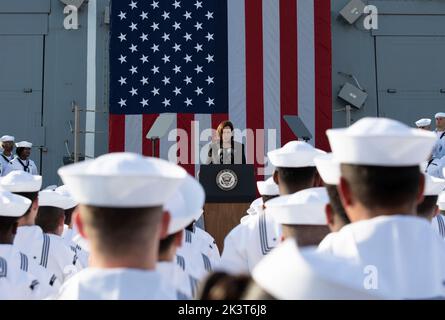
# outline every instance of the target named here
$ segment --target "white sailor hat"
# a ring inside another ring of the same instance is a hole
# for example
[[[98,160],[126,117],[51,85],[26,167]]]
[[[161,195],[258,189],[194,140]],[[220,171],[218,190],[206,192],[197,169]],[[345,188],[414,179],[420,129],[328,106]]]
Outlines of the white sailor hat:
[[[31,200],[4,190],[0,190],[0,217],[20,217],[24,215],[30,207],[32,203]]]
[[[440,118],[445,118],[445,113],[444,112],[440,112],[435,115],[435,119]]]
[[[66,210],[70,209],[76,206],[76,202],[72,199],[68,197],[62,195],[54,191],[50,190],[44,190],[40,192],[39,193],[39,207],[54,207]]]
[[[44,190],[50,190],[55,191],[55,190],[57,187],[57,185],[50,185],[43,189]]]
[[[370,300],[386,298],[386,294],[376,293],[371,290],[366,290],[363,285],[363,267],[346,259],[308,249],[298,249],[295,239],[290,239],[274,250],[267,256],[254,268],[252,276],[257,285],[275,298],[281,300]]]
[[[341,172],[339,163],[335,161],[332,153],[327,154],[319,156],[314,159],[315,165],[316,163],[317,170],[320,176],[326,185],[338,185],[340,182]]]
[[[186,171],[177,165],[161,159],[153,158],[146,158],[140,155],[131,153],[112,153],[100,157],[94,160],[90,160],[66,166],[59,169],[58,173],[74,199],[81,204],[100,207],[115,208],[138,208],[162,206],[172,196],[186,176]]]
[[[325,214],[325,206],[329,203],[329,199],[326,188],[311,188],[289,195],[279,197],[266,202],[266,213],[274,217],[274,220],[281,225],[327,225],[327,222]]]
[[[262,208],[263,204],[263,198],[261,197],[259,198],[258,198],[251,203],[249,209],[248,207],[247,213],[250,215],[256,215],[258,212],[258,208]]]
[[[0,187],[10,192],[21,193],[37,192],[41,190],[42,182],[42,177],[37,175],[32,175],[24,171],[18,170],[11,172],[0,180]]]
[[[425,174],[425,183],[424,196],[437,196],[442,193],[443,190],[444,192],[445,186],[445,180]]]
[[[445,192],[441,192],[443,193],[440,193],[438,199],[437,204],[439,208],[439,210],[444,211],[445,211]]]
[[[19,148],[32,148],[33,144],[29,142],[25,141],[21,141],[21,142],[16,143],[16,147]]]
[[[270,151],[267,155],[272,165],[276,167],[287,168],[314,167],[315,165],[313,160],[317,156],[326,153],[322,151],[315,148],[311,145],[305,142],[299,141],[291,141],[281,148],[273,151]]]
[[[15,141],[15,137],[13,136],[7,135],[5,135],[0,138],[0,142],[13,142]]]
[[[279,189],[273,178],[274,177],[271,177],[265,181],[258,181],[257,183],[257,187],[260,194],[260,195],[265,196],[274,196],[279,195]]]
[[[365,118],[346,129],[334,129],[326,130],[334,156],[335,161],[346,164],[377,166],[397,167],[412,166],[419,165],[429,157],[436,142],[437,138],[435,133],[411,128],[400,122],[394,120],[383,118]]]
[[[203,212],[203,207],[205,199],[205,193],[203,188],[197,180],[189,175],[188,175],[175,193],[166,203],[164,207],[164,210],[170,213],[171,218],[168,230],[168,234],[171,235],[176,233],[182,230],[194,221],[199,219]]]
[[[430,119],[421,119],[417,121],[415,122],[417,123],[415,123],[418,128],[425,127],[431,125],[432,120]]]
[[[67,186],[65,185],[61,185],[63,186],[56,187],[54,191],[59,194],[63,196],[67,197],[71,199],[73,204],[74,204],[73,207],[65,209],[66,210],[70,209],[78,205],[78,203],[72,196],[68,190]]]

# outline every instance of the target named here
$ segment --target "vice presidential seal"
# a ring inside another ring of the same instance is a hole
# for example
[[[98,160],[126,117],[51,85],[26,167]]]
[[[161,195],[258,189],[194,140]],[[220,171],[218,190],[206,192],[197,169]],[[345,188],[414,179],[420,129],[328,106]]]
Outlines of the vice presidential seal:
[[[224,191],[228,191],[232,190],[237,186],[238,182],[238,178],[235,172],[229,169],[225,169],[227,170],[221,170],[218,174],[216,178],[216,181],[217,185],[220,189]]]

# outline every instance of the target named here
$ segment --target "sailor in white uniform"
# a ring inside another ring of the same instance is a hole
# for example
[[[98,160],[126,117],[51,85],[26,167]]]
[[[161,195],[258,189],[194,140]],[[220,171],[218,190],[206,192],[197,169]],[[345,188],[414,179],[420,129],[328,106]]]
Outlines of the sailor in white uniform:
[[[331,231],[321,242],[318,247],[318,251],[322,251],[327,247],[329,248],[332,239],[345,225],[349,225],[350,221],[341,202],[337,187],[339,184],[341,175],[340,170],[340,164],[334,161],[332,152],[331,154],[322,155],[314,159],[316,166],[318,172],[325,185],[325,187],[329,197],[329,204],[326,205],[325,212],[328,225]]]
[[[434,177],[425,174],[425,181],[424,198],[422,202],[417,205],[417,215],[420,217],[425,218],[428,222],[432,223],[433,219],[439,214],[439,208],[437,205],[439,196],[443,191],[445,187],[445,179],[441,179]]]
[[[0,188],[29,199],[32,203],[26,214],[19,218],[18,223],[17,233],[14,240],[14,246],[18,251],[27,256],[30,266],[36,264],[46,270],[42,277],[41,281],[57,289],[61,286],[61,281],[52,271],[47,268],[48,260],[53,258],[51,248],[50,240],[48,236],[43,234],[42,229],[35,225],[35,220],[38,210],[38,193],[41,187],[42,181],[42,176],[34,176],[23,171],[13,171],[0,180]]]
[[[18,219],[26,213],[31,205],[31,201],[27,198],[16,195],[6,191],[0,191],[0,300],[10,300],[14,299],[25,300],[44,299],[54,293],[54,289],[47,284],[40,282],[39,277],[31,272],[38,268],[29,261],[28,257],[16,250],[13,244],[14,238],[16,232]]]
[[[276,247],[280,242],[281,234],[279,225],[273,218],[273,216],[263,212],[250,217],[232,230],[227,236],[224,242],[224,250],[222,255],[220,269],[232,274],[249,274],[260,260]],[[276,168],[273,178],[279,189],[280,195],[287,195],[295,193],[299,191],[313,187],[315,183],[316,171],[314,162],[314,158],[324,153],[323,151],[316,149],[312,146],[304,142],[298,141],[294,141],[287,144],[280,149],[268,153],[268,157],[270,161]]]
[[[431,125],[432,121],[431,119],[423,118],[425,119],[421,119],[415,122],[417,128],[429,131],[431,131]]]
[[[19,170],[24,171],[33,175],[38,175],[38,170],[33,160],[30,159],[32,143],[25,141],[21,141],[23,142],[16,143],[16,151],[17,155],[10,163],[10,167],[7,172],[8,174],[10,171]]]
[[[219,265],[221,261],[221,257],[220,252],[215,239],[208,232],[201,228],[197,226],[196,221],[190,229],[192,236],[197,242],[201,244],[201,252],[209,257],[213,268]]]
[[[160,244],[158,265],[156,269],[161,274],[163,281],[175,289],[178,300],[189,300],[193,298],[196,291],[196,287],[191,285],[195,283],[190,280],[190,275],[178,265],[176,255],[177,248],[181,246],[184,235],[184,229],[194,221],[198,219],[201,215],[205,199],[205,191],[197,180],[188,175],[185,181],[180,188],[171,198],[164,207],[164,211],[168,212],[170,216],[170,222],[168,230],[168,237],[161,240]]]
[[[378,285],[375,292],[391,292],[396,299],[428,299],[445,297],[445,247],[442,239],[432,231],[429,222],[416,216],[417,205],[423,198],[424,176],[419,169],[420,164],[429,157],[436,141],[435,133],[410,128],[397,121],[381,118],[365,118],[346,129],[333,129],[327,131],[335,161],[341,163],[341,176],[339,190],[344,207],[352,223],[342,228],[331,242],[330,251],[333,255],[346,258],[365,266],[369,266],[368,270],[378,270]]]
[[[54,191],[49,190],[39,191],[39,207],[36,219],[36,224],[43,230],[44,234],[49,237],[50,247],[50,256],[47,263],[47,268],[63,283],[84,267],[79,260],[76,249],[69,247],[61,236],[63,229],[65,217],[64,209],[75,206],[75,201]]]
[[[257,181],[257,187],[258,191],[261,197],[253,201],[247,211],[247,215],[241,218],[241,223],[245,221],[252,215],[260,214],[264,212],[264,204],[268,201],[279,196],[279,189],[272,176],[265,181]]]
[[[432,226],[435,231],[441,238],[445,240],[445,192],[443,192],[439,195],[437,205],[438,209],[438,213],[437,214],[432,220]]]
[[[254,270],[252,276],[254,281],[246,295],[246,299],[251,300],[275,299],[284,300],[379,300],[392,298],[391,292],[377,292],[373,290],[367,290],[364,285],[363,266],[344,259],[327,254],[316,253],[313,249],[300,249],[294,239],[289,239],[262,260]]]
[[[14,155],[13,153],[15,137],[7,135],[0,137],[0,140],[1,146],[3,150],[1,154],[0,153],[0,158],[1,176],[5,176],[6,174],[10,172],[10,162],[14,159]]]
[[[436,127],[435,133],[437,137],[436,143],[433,149],[432,154],[432,159],[437,159],[439,160],[445,157],[445,113],[441,112],[435,115]]]
[[[169,215],[163,212],[163,207],[168,199],[170,199],[187,176],[186,171],[179,166],[160,159],[148,158],[133,153],[113,153],[91,160],[61,168],[58,172],[74,199],[79,202],[75,219],[80,234],[89,240],[91,249],[90,266],[69,279],[62,287],[58,298],[64,300],[165,300],[176,299],[175,290],[164,283],[161,275],[155,270],[158,258],[159,241],[167,235]]]
[[[195,226],[194,222],[185,228],[182,244],[177,250],[176,254],[177,264],[189,275],[190,282],[193,289],[191,293],[195,296],[197,287],[200,281],[204,279],[209,273],[219,266],[220,260],[219,252],[213,237],[203,230],[196,226]],[[202,213],[202,210],[199,215],[199,217]]]
[[[88,252],[82,249],[78,244],[73,241],[74,236],[78,234],[77,230],[73,223],[73,215],[74,211],[78,204],[71,195],[65,186],[64,185],[55,188],[53,191],[64,197],[70,199],[64,203],[64,215],[65,217],[64,222],[63,231],[61,236],[70,249],[75,252],[82,268],[86,268],[88,265],[89,256]]]
[[[321,241],[329,232],[325,211],[326,206],[329,202],[328,194],[325,188],[313,188],[303,190],[291,195],[282,196],[271,200],[267,202],[266,213],[273,216],[276,222],[281,225],[282,233],[281,241],[292,238],[296,239],[297,243],[299,247],[309,247],[318,246]]]

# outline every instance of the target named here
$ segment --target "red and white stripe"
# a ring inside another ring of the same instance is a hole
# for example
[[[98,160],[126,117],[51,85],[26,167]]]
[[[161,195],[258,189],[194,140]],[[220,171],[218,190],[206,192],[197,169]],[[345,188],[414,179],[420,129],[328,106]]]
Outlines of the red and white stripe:
[[[258,169],[264,168],[265,153],[296,138],[282,119],[282,115],[299,115],[315,138],[313,142],[316,147],[327,150],[329,146],[325,133],[332,125],[331,34],[331,22],[330,1],[320,0],[228,0],[228,71],[229,114],[206,115],[178,114],[172,128],[185,130],[191,138],[186,142],[190,150],[176,150],[177,135],[174,131],[170,133],[170,139],[163,137],[156,149],[156,155],[174,161],[187,160],[182,165],[193,175],[199,168],[199,154],[206,141],[199,142],[199,136],[203,130],[210,128],[215,129],[222,120],[230,119],[239,130],[247,129],[257,130],[256,136],[247,138],[238,136],[237,140],[246,143],[248,163],[254,163]],[[152,155],[151,142],[144,138],[159,115],[110,115],[109,148],[110,152],[125,151],[139,152],[145,155]],[[258,170],[259,180],[271,173],[270,170]],[[193,126],[193,122],[199,123],[199,129]]]

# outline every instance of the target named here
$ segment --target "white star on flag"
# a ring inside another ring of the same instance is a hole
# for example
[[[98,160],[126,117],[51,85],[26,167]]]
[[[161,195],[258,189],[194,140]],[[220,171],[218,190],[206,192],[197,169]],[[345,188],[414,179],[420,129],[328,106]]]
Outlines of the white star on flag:
[[[133,11],[136,7],[137,9],[137,2],[131,1],[131,3],[129,5]]]
[[[164,79],[162,81],[166,87],[167,84],[170,84],[170,78],[164,77]]]
[[[131,23],[131,25],[129,27],[132,31],[137,30],[137,24],[133,23]]]
[[[122,32],[118,38],[120,39],[121,42],[128,40],[126,38],[126,34],[122,34]]]
[[[197,45],[193,48],[195,48],[197,52],[203,51],[202,46],[201,44],[197,43]]]
[[[170,13],[165,11],[164,12],[162,16],[162,17],[165,19],[163,20],[170,19]]]
[[[187,85],[192,83],[192,78],[187,76],[186,77],[184,80],[185,81]]]
[[[187,20],[192,18],[192,17],[190,12],[186,11],[184,15],[185,19]]]
[[[148,99],[144,99],[144,97],[140,103],[142,104],[142,107],[144,107],[148,106]]]
[[[121,63],[122,64],[127,62],[126,58],[128,57],[124,56],[121,55],[119,59],[118,59]]]
[[[159,73],[159,67],[155,66],[153,66],[154,67],[150,70],[154,73],[153,74]]]
[[[203,89],[199,87],[197,87],[197,89],[195,91],[198,96],[202,94],[203,94]]]
[[[138,95],[138,89],[132,88],[132,90],[128,92],[133,96],[136,95]]]
[[[159,45],[153,44],[154,45],[150,48],[153,50],[153,53],[159,51]]]
[[[211,105],[215,105],[214,100],[215,99],[212,99],[209,97],[206,103],[209,105],[209,108]]]
[[[187,54],[186,55],[184,58],[186,61],[186,63],[191,62],[192,62],[192,59],[191,58],[193,57]]]
[[[133,74],[138,73],[137,68],[138,67],[132,66],[130,70],[129,71]]]
[[[183,102],[188,106],[192,105],[192,99],[186,98],[187,99]]]
[[[154,21],[151,27],[151,28],[154,30],[152,31],[159,30],[159,23],[156,23]]]
[[[202,2],[198,1],[197,0],[195,4],[194,4],[196,7],[196,9],[202,8]]]
[[[122,99],[121,98],[119,103],[118,103],[121,107],[126,106],[126,104],[127,100]]]
[[[143,84],[141,85],[147,85],[148,83],[148,78],[146,77],[141,77],[143,78],[139,81]]]
[[[157,1],[152,1],[154,2],[150,5],[153,7],[153,10],[157,8],[159,8],[159,2]]]
[[[166,99],[166,97],[163,102],[161,103],[163,103],[165,107],[170,106],[170,99]]]
[[[126,78],[121,77],[119,81],[121,86],[124,86],[122,85],[127,84],[126,80],[128,79]]]
[[[133,53],[138,51],[137,48],[137,46],[133,44],[132,44],[130,48],[130,51]]]

